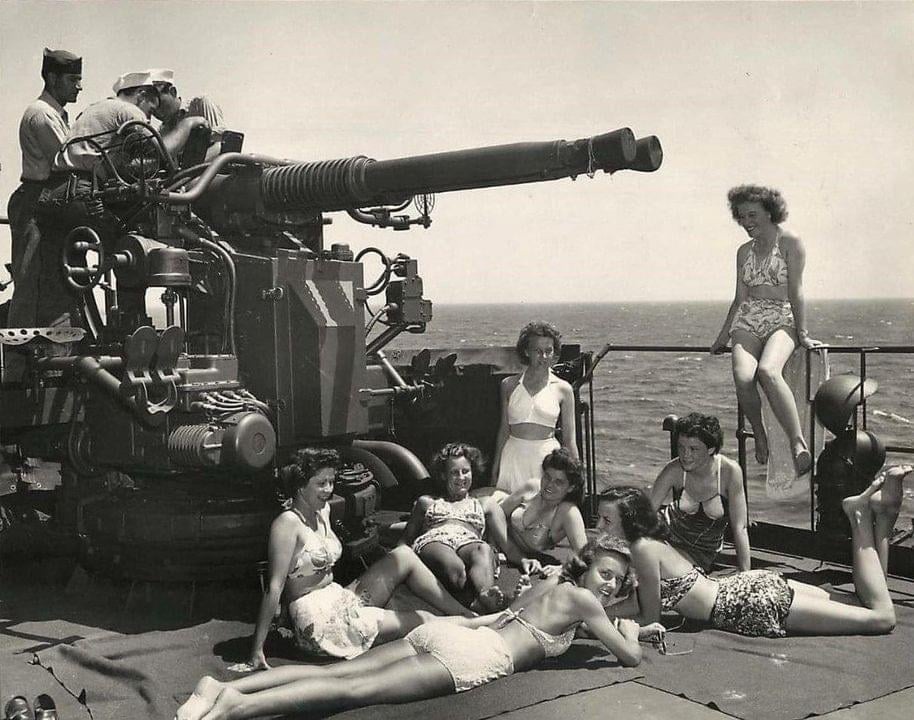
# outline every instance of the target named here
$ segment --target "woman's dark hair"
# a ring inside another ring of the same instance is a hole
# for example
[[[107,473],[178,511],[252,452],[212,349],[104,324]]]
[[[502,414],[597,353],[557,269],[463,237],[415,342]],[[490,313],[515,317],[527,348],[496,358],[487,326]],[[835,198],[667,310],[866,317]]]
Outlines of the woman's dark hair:
[[[625,598],[630,594],[635,585],[635,577],[631,565],[631,556],[627,545],[620,539],[604,534],[591,540],[576,554],[571,556],[563,566],[560,581],[578,583],[583,574],[590,568],[596,558],[608,554],[614,554],[622,559],[626,565],[626,571],[616,593],[616,597]]]
[[[780,192],[773,188],[755,185],[740,185],[730,189],[727,196],[731,213],[734,220],[738,220],[738,205],[747,202],[758,202],[770,214],[772,223],[780,223],[787,219],[788,213],[786,202]]]
[[[723,434],[717,417],[693,412],[677,420],[675,424],[675,433],[679,436],[692,437],[698,439],[716,454],[720,451],[723,443]]]
[[[569,482],[569,490],[564,499],[566,501],[571,502],[580,507],[583,500],[584,488],[584,482],[582,466],[566,448],[557,448],[544,457],[541,470],[552,469],[564,472]]]
[[[288,497],[292,497],[300,488],[305,486],[319,471],[325,468],[340,469],[340,457],[337,450],[330,448],[305,448],[297,451],[292,462],[280,469],[280,477],[284,485]]]
[[[525,365],[529,364],[528,350],[527,347],[530,338],[535,336],[551,338],[555,355],[558,356],[561,350],[561,334],[553,324],[543,321],[533,321],[524,326],[520,332],[515,348],[516,352],[521,363]]]
[[[445,445],[436,453],[431,462],[431,474],[434,481],[437,485],[442,496],[447,496],[447,464],[449,460],[464,457],[470,463],[474,483],[481,479],[485,470],[485,462],[482,452],[474,446],[460,442],[453,442]]]
[[[617,507],[625,538],[629,543],[644,537],[664,541],[669,537],[669,531],[667,525],[653,508],[649,498],[644,491],[638,488],[626,486],[609,488],[599,495],[598,503],[612,503]]]

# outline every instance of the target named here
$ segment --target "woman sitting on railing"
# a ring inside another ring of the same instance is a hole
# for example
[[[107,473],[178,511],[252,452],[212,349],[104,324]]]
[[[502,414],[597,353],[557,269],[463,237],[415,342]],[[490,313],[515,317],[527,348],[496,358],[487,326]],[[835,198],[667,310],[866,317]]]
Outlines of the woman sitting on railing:
[[[554,449],[542,460],[540,479],[530,481],[501,502],[501,509],[507,519],[508,540],[525,559],[521,566],[526,575],[542,570],[548,575],[557,573],[561,567],[559,560],[547,553],[566,538],[573,552],[578,553],[588,541],[580,508],[583,497],[584,481],[581,465],[565,448]]]
[[[877,550],[883,532],[879,517],[897,515],[901,500],[901,473],[889,472],[880,476],[862,494],[844,499],[843,507],[851,523],[854,585],[861,607],[832,600],[824,589],[783,578],[778,572],[767,570],[742,571],[719,579],[709,577],[666,542],[667,529],[654,510],[647,495],[637,488],[613,487],[600,496],[598,529],[630,542],[633,566],[639,581],[637,599],[640,607],[639,622],[659,621],[662,612],[674,611],[687,618],[707,622],[714,628],[750,636],[886,634],[894,629],[896,617]]]
[[[569,648],[577,628],[582,624],[625,666],[636,666],[641,660],[640,638],[662,637],[663,628],[657,624],[641,629],[633,620],[609,620],[604,609],[631,585],[627,552],[611,539],[588,544],[579,556],[569,561],[562,576],[550,578],[522,598],[525,608],[475,620],[475,629],[442,622],[430,622],[410,632],[404,639],[373,649],[353,660],[326,666],[286,666],[225,683],[204,676],[190,698],[177,712],[176,720],[222,720],[305,713],[320,713],[381,703],[402,703],[466,691],[511,674],[535,667],[545,659],[563,654]]]
[[[738,400],[752,428],[757,462],[767,464],[769,446],[757,384],[761,385],[781,426],[788,437],[797,475],[809,472],[812,458],[803,435],[793,393],[782,374],[783,368],[798,344],[807,349],[822,345],[808,335],[802,282],[805,263],[805,249],[799,237],[781,230],[780,225],[787,217],[786,203],[778,190],[752,185],[744,185],[730,189],[728,199],[732,216],[752,239],[738,248],[735,296],[718,337],[711,346],[711,354],[723,352],[729,337],[732,341],[732,369]]]
[[[666,465],[657,477],[650,494],[651,503],[655,510],[659,509],[670,530],[669,543],[694,564],[706,572],[710,571],[721,548],[728,523],[731,528],[739,570],[749,570],[751,561],[747,527],[748,513],[741,469],[737,463],[719,454],[724,439],[719,422],[715,416],[692,413],[677,420],[674,429],[677,445],[677,456]]]
[[[577,459],[574,392],[570,385],[552,373],[551,367],[561,348],[561,335],[551,323],[538,321],[527,324],[521,331],[516,344],[516,351],[521,363],[528,367],[519,375],[506,378],[502,381],[500,390],[502,413],[495,446],[492,477],[496,479],[495,497],[500,500],[512,493],[532,478],[539,478],[542,459],[557,447],[564,447]],[[560,417],[562,428],[562,444],[555,438],[555,428]]]
[[[334,582],[333,567],[342,555],[342,545],[331,527],[329,505],[340,460],[336,450],[307,448],[299,451],[294,462],[281,470],[291,499],[291,507],[276,518],[271,527],[269,541],[269,584],[261,603],[254,634],[248,669],[268,668],[263,648],[272,621],[282,600],[288,612],[298,647],[309,653],[351,659],[376,644],[402,637],[423,622],[437,616],[424,611],[398,612],[382,609],[399,585],[405,584],[417,595],[443,613],[467,617],[475,615],[453,598],[410,548],[398,547],[373,564],[361,577],[345,588]]]

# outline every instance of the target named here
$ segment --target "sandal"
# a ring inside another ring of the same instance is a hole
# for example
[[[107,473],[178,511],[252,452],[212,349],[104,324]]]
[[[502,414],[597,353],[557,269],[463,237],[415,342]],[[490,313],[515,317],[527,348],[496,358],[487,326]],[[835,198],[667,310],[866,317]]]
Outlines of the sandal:
[[[34,715],[27,699],[22,696],[15,696],[8,701],[5,707],[4,712],[5,720],[34,720]]]
[[[34,716],[35,720],[58,720],[58,716],[55,702],[48,694],[41,694],[35,698],[33,705],[34,709]]]

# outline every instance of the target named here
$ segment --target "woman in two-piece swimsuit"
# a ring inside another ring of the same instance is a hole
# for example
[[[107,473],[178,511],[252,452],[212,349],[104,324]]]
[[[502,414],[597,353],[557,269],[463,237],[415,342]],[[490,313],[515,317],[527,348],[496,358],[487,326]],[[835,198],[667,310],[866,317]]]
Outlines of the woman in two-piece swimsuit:
[[[581,465],[565,448],[554,450],[543,459],[541,466],[541,477],[536,481],[531,481],[501,502],[501,508],[507,520],[509,546],[523,558],[520,565],[525,575],[542,572],[548,575],[557,573],[561,567],[559,560],[547,553],[566,538],[573,552],[578,553],[587,542],[586,529],[580,507],[583,497],[584,480]]]
[[[552,374],[551,367],[561,348],[561,335],[552,324],[544,322],[531,322],[522,329],[515,347],[521,363],[527,366],[524,373],[504,379],[500,387],[502,414],[495,446],[492,476],[496,481],[495,497],[501,501],[531,479],[539,478],[541,460],[555,448],[564,447],[577,459],[575,409],[574,395],[571,385]],[[561,419],[561,445],[555,436],[556,424]]]
[[[578,627],[583,624],[624,666],[635,666],[642,660],[639,640],[663,636],[660,624],[641,628],[631,620],[610,620],[605,609],[630,587],[629,560],[623,545],[611,539],[598,539],[567,564],[564,575],[548,579],[519,599],[523,609],[477,619],[475,629],[444,622],[429,622],[400,640],[372,649],[357,659],[326,666],[287,666],[224,683],[205,676],[191,697],[178,711],[176,720],[217,720],[338,710],[380,703],[401,703],[466,691],[512,673],[530,669],[546,659],[566,652]]]
[[[677,457],[670,461],[659,474],[650,493],[652,507],[660,511],[670,530],[669,543],[689,560],[706,572],[710,571],[721,548],[727,526],[731,527],[738,569],[750,570],[750,549],[747,527],[748,513],[740,466],[719,453],[723,442],[723,435],[718,419],[713,416],[692,413],[677,420],[674,430],[677,446]]]
[[[739,402],[752,428],[755,444],[756,461],[765,465],[768,459],[768,441],[757,384],[761,386],[789,441],[798,476],[808,472],[811,466],[811,456],[804,438],[792,390],[782,376],[783,368],[798,344],[808,350],[822,344],[808,335],[802,281],[805,263],[805,249],[799,237],[782,231],[779,224],[787,218],[786,202],[777,190],[753,185],[733,187],[727,194],[732,216],[752,239],[737,251],[736,293],[719,335],[711,347],[711,354],[720,354],[726,347],[728,339],[732,340],[731,358],[734,381]]]
[[[263,645],[282,601],[288,614],[297,646],[307,653],[342,658],[355,657],[374,645],[401,637],[420,624],[436,616],[426,611],[394,612],[383,608],[399,585],[405,584],[416,594],[441,612],[461,617],[450,619],[457,622],[474,615],[451,596],[428,568],[409,547],[398,547],[376,562],[347,588],[333,582],[333,566],[342,555],[342,545],[331,527],[329,504],[340,459],[335,449],[308,449],[298,451],[295,461],[281,470],[291,501],[290,509],[281,513],[272,523],[269,540],[269,582],[260,606],[247,669],[268,668]]]
[[[443,496],[422,495],[415,503],[400,543],[411,547],[454,594],[463,596],[468,587],[476,599],[476,606],[485,611],[502,609],[507,601],[495,582],[497,558],[491,546],[483,539],[487,528],[494,542],[504,548],[506,531],[504,515],[493,497],[472,497],[470,492],[474,479],[482,476],[484,468],[482,454],[477,448],[463,443],[448,443],[436,454],[431,463],[431,475],[439,484]]]
[[[714,628],[749,636],[888,634],[895,628],[895,612],[877,550],[885,526],[878,518],[891,518],[893,525],[902,501],[902,474],[889,472],[879,476],[862,494],[844,499],[843,507],[851,522],[854,585],[860,606],[852,605],[831,599],[826,590],[789,579],[771,570],[742,571],[719,579],[709,577],[666,542],[667,528],[653,508],[647,495],[638,488],[612,488],[600,495],[598,529],[630,542],[633,567],[639,580],[637,594],[639,622],[659,621],[662,612],[674,611],[687,618],[707,622]]]

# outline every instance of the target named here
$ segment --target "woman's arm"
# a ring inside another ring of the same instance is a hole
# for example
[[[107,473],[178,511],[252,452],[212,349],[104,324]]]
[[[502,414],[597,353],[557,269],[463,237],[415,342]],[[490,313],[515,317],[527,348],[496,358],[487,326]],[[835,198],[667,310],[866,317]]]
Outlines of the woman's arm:
[[[579,459],[577,445],[576,422],[574,393],[570,384],[562,380],[560,385],[561,389],[560,412],[562,428],[561,441],[562,447],[566,448],[576,460]]]
[[[418,498],[413,506],[410,517],[398,544],[410,546],[425,530],[425,514],[432,500],[431,496],[423,495]]]
[[[803,275],[805,268],[805,249],[800,239],[792,235],[783,235],[787,248],[786,259],[788,271],[788,296],[791,306],[798,338],[800,345],[805,348],[812,348],[822,343],[810,337],[806,325],[805,300],[803,289]]]
[[[673,460],[666,465],[660,472],[651,489],[650,496],[651,506],[657,511],[665,502],[675,485],[677,475],[681,477],[681,466],[677,460]]]
[[[726,459],[722,470],[726,476],[727,498],[731,530],[735,547],[738,567],[740,571],[750,570],[751,566],[751,551],[747,527],[748,523],[748,514],[747,505],[742,478],[742,471],[736,463]]]
[[[269,581],[267,589],[262,598],[257,618],[249,661],[254,669],[269,668],[263,649],[273,618],[277,611],[288,574],[296,542],[296,526],[298,521],[285,512],[274,520],[271,526],[268,551],[269,571]]]
[[[609,651],[618,658],[623,666],[632,667],[637,666],[642,658],[642,651],[639,641],[639,626],[636,622],[626,619],[610,620],[601,605],[589,591],[580,589],[575,594],[575,609],[585,624],[588,632],[602,642]]]
[[[646,623],[659,622],[661,617],[660,586],[661,579],[659,550],[657,546],[662,544],[657,541],[643,538],[634,542],[631,547],[632,564],[638,578],[638,602],[641,609],[640,618],[641,622]]]
[[[509,429],[507,409],[511,391],[515,388],[520,376],[514,376],[503,379],[500,385],[500,399],[501,413],[499,425],[497,433],[491,468],[491,485],[496,485],[499,476],[502,451],[509,435]]]
[[[749,243],[745,243],[737,252],[736,267],[736,287],[733,301],[732,301],[720,332],[718,336],[711,347],[711,354],[720,354],[727,345],[729,338],[729,331],[738,308],[743,301],[748,298],[748,289],[742,278],[742,267],[749,249]]]
[[[561,519],[561,532],[556,536],[556,540],[560,540],[566,536],[573,552],[578,553],[587,544],[587,538],[585,526],[582,515],[578,507],[571,503],[561,503],[559,511],[564,513]]]

